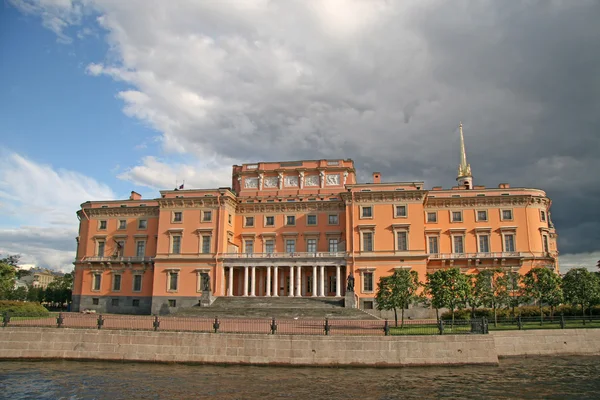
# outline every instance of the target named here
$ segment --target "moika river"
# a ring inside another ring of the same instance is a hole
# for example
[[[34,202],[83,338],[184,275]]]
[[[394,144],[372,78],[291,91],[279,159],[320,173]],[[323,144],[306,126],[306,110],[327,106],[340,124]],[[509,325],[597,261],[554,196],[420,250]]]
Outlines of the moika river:
[[[360,368],[308,368],[182,365],[132,363],[57,361],[22,362],[18,361],[0,362],[0,397],[13,400],[24,399],[129,399],[328,399],[421,399],[425,398],[470,399],[600,399],[600,356],[560,357],[513,358],[501,360],[500,366],[418,367],[386,369]]]

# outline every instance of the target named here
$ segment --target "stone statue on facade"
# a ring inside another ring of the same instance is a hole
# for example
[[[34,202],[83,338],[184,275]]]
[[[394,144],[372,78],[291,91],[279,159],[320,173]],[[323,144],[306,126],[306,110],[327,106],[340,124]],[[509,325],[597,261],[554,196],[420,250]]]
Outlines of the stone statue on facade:
[[[209,274],[205,273],[204,273],[202,277],[202,290],[205,291],[210,291],[210,278]]]
[[[350,292],[354,292],[355,280],[355,278],[350,274],[347,279],[347,291]]]

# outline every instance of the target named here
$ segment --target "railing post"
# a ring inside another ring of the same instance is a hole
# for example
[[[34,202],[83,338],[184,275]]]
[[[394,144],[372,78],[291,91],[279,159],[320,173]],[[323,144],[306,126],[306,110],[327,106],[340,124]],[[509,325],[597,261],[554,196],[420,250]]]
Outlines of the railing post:
[[[486,317],[483,317],[482,320],[482,334],[489,334],[489,327],[488,322]]]
[[[62,313],[59,313],[56,322],[57,320],[57,328],[61,328],[63,326],[64,320]]]
[[[270,330],[271,328],[271,334],[275,334],[277,330],[277,326],[275,318],[273,316],[271,323]]]
[[[564,313],[561,313],[560,325],[561,329],[565,329],[565,324]]]
[[[100,314],[97,321],[97,329],[101,329],[104,324],[104,320],[102,314]]]
[[[4,312],[3,316],[3,320],[2,324],[4,328],[5,327],[10,323],[10,314],[7,310],[7,312]]]
[[[384,328],[384,332],[385,336],[389,336],[390,332],[389,324],[387,318],[385,321]]]
[[[517,318],[517,325],[519,330],[522,330],[523,324],[522,326],[522,321],[521,316],[520,314]]]
[[[215,317],[215,319],[213,325],[214,333],[218,333],[220,325],[218,318],[219,317]]]
[[[443,335],[444,329],[444,325],[443,320],[439,319],[438,322],[438,326],[439,334],[442,335]]]
[[[158,315],[155,315],[155,318],[153,323],[154,331],[158,331],[158,330],[160,326],[160,321]]]
[[[331,328],[328,321],[328,318],[325,319],[324,329],[325,335],[329,335],[330,330]]]

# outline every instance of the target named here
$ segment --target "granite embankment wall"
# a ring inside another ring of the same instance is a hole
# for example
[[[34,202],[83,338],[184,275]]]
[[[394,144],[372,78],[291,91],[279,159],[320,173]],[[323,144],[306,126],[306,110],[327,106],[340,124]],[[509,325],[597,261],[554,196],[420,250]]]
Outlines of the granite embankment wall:
[[[0,359],[90,359],[99,360],[274,365],[347,366],[388,366],[486,364],[498,364],[498,357],[531,355],[600,354],[600,329],[540,330],[525,331],[493,332],[488,335],[461,335],[394,337],[377,337],[270,335],[215,334],[201,333],[109,330],[0,327]]]

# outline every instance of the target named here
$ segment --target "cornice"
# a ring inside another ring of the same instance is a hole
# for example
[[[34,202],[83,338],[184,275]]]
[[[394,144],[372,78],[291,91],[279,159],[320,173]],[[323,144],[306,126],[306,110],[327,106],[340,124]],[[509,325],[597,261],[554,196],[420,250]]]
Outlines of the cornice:
[[[83,211],[85,211],[85,214],[91,218],[106,217],[154,217],[159,215],[159,208],[155,206],[147,206],[145,207],[122,207],[100,208],[91,208],[77,211],[77,214],[83,218],[85,217]]]
[[[237,213],[245,214],[262,213],[277,213],[300,212],[336,211],[342,211],[346,208],[343,202],[335,201],[327,201],[317,202],[311,201],[309,202],[293,202],[271,203],[239,203],[236,210]]]
[[[495,207],[518,206],[523,207],[536,204],[548,204],[549,200],[550,199],[527,195],[514,195],[510,196],[497,196],[475,197],[447,198],[436,198],[428,197],[425,202],[425,208],[463,208],[486,207]]]

